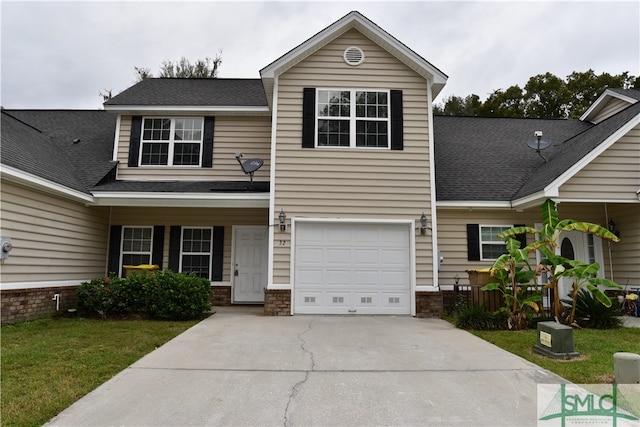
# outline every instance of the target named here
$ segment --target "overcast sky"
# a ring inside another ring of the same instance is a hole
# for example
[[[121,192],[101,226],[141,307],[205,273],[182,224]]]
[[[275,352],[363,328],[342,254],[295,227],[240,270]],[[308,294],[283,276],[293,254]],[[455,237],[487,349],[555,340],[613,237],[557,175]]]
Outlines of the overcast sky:
[[[222,53],[221,78],[258,78],[260,69],[353,10],[357,10],[449,76],[448,82],[436,102],[451,95],[464,96],[474,93],[484,99],[494,90],[517,84],[522,87],[531,76],[548,72],[563,78],[574,71],[619,74],[627,70],[633,75],[640,75],[640,1],[489,2],[433,1],[278,2],[220,1],[181,2],[134,1],[124,2],[109,1],[43,2],[1,0],[1,82],[0,103],[6,108],[31,108],[100,109],[102,102],[99,92],[111,89],[114,95],[135,83],[134,66],[150,68],[155,73],[163,61],[185,57],[192,61]]]

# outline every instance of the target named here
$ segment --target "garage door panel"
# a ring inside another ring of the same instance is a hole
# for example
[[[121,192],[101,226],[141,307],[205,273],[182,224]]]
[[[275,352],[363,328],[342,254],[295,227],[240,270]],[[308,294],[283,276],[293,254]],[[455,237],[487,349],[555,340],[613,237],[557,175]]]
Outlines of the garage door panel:
[[[409,314],[411,301],[410,260],[410,226],[395,224],[349,223],[301,223],[296,225],[294,279],[295,313],[324,314]]]
[[[347,248],[326,248],[324,258],[324,262],[329,263],[329,265],[343,265],[347,266],[351,264],[351,250]]]
[[[351,271],[343,269],[333,269],[329,270],[325,270],[325,278],[324,282],[318,282],[326,284],[327,287],[335,286],[342,286],[340,287],[348,286],[351,280]]]

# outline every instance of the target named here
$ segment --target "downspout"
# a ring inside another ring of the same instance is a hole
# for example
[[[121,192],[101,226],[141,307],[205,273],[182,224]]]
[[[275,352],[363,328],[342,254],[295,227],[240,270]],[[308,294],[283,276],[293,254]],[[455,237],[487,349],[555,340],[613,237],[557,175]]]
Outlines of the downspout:
[[[277,115],[278,103],[278,76],[274,76],[272,112],[271,131],[270,164],[270,187],[269,208],[268,227],[269,233],[268,262],[267,289],[273,285],[274,277],[274,241],[275,231],[272,225],[275,217],[275,207],[276,153]]]
[[[432,89],[433,79],[427,79],[427,86],[428,113],[429,151],[429,172],[431,216],[432,255],[433,267],[432,265],[433,285],[437,291],[439,287],[439,255],[437,229],[435,178],[435,160],[433,122],[433,116]]]
[[[607,240],[608,252],[609,261],[610,275],[610,281],[614,281],[613,267],[612,256],[612,242],[609,240]],[[607,203],[605,201],[604,205],[605,211],[605,226],[608,224],[609,220]]]

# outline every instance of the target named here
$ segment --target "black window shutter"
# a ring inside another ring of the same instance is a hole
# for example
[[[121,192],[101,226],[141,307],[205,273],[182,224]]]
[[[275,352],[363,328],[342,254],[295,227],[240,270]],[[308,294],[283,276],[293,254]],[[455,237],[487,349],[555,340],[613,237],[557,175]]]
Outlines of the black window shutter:
[[[223,275],[223,262],[224,240],[224,226],[215,226],[213,233],[213,253],[211,266],[212,274],[212,281],[222,281]]]
[[[133,116],[132,118],[129,149],[128,167],[138,167],[139,160],[140,144],[142,125],[142,116]]]
[[[108,274],[114,273],[119,276],[123,273],[120,270],[120,253],[121,247],[122,225],[112,225],[110,228],[109,244],[108,255]]]
[[[519,234],[515,236],[515,239],[519,241],[521,244],[520,248],[523,249],[527,244],[526,233],[522,233],[524,234]],[[527,225],[523,224],[517,224],[513,226],[516,227],[524,227]]]
[[[168,268],[174,272],[179,272],[180,260],[181,238],[181,226],[171,226],[170,230],[169,253]]]
[[[468,257],[468,261],[479,261],[481,257],[480,256],[480,249],[479,228],[479,224],[467,224],[467,235]]]
[[[303,88],[303,121],[302,144],[302,148],[314,148],[315,144],[315,104],[316,88]]]
[[[163,268],[162,262],[163,260],[163,253],[165,233],[165,226],[153,226],[153,243],[151,264],[158,265],[161,271]]]
[[[391,90],[390,93],[391,121],[391,150],[403,150],[403,98],[402,91],[398,90]]]
[[[213,149],[214,139],[214,135],[215,117],[205,117],[204,120],[203,148],[202,159],[202,168],[211,168],[212,166]]]

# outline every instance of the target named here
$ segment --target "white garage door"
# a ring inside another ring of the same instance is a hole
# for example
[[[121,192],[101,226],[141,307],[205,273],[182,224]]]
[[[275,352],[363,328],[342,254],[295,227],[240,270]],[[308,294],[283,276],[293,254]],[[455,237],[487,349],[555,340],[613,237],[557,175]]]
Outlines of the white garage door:
[[[409,226],[402,224],[324,223],[302,223],[296,225],[294,285],[294,312],[308,314],[410,314],[411,290]]]

